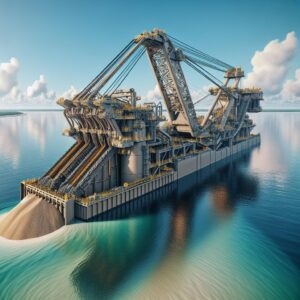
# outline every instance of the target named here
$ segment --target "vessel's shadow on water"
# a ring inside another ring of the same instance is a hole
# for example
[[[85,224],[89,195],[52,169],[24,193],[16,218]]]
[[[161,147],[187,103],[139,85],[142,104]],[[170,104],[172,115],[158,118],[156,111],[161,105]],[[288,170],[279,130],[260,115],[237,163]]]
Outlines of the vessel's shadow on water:
[[[216,221],[230,218],[234,211],[239,201],[255,201],[259,189],[258,180],[242,171],[249,164],[250,154],[243,154],[235,161],[228,160],[193,174],[177,182],[115,209],[92,220],[91,222],[114,221],[103,223],[112,225],[116,222],[118,228],[111,227],[108,234],[96,239],[89,255],[71,274],[71,278],[78,293],[85,298],[94,298],[98,296],[110,298],[120,291],[130,278],[135,275],[148,264],[157,265],[167,256],[175,253],[177,258],[176,265],[180,261],[191,244],[198,243],[211,231]],[[207,212],[198,212],[197,206],[203,199],[207,193],[211,194],[210,201],[215,217],[209,216]],[[203,217],[203,227],[199,228],[194,221]]]
[[[216,212],[225,215],[234,209],[235,206],[240,199],[244,201],[255,201],[257,195],[259,182],[255,177],[245,173],[240,169],[249,165],[251,155],[249,152],[238,155],[241,156],[233,161],[229,159],[210,166],[204,169],[194,173],[175,182],[143,196],[123,205],[106,212],[92,219],[91,221],[103,221],[123,219],[132,217],[143,216],[149,214],[155,214],[165,207],[175,207],[178,205],[187,205],[194,201],[198,201],[204,191],[211,189],[213,196],[214,205]]]

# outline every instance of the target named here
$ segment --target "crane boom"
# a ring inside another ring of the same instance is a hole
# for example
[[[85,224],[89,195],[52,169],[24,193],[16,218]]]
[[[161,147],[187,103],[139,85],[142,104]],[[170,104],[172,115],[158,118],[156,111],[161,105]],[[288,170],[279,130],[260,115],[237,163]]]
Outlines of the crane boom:
[[[181,51],[175,48],[168,36],[162,30],[154,30],[154,31],[141,34],[136,39],[137,42],[142,41],[143,46],[147,49],[147,53],[153,70],[167,109],[172,124],[177,132],[190,134],[192,137],[196,137],[200,135],[200,127],[185,77],[180,64],[183,59]]]
[[[203,145],[217,149],[223,144],[236,137],[239,132],[248,134],[253,126],[245,114],[250,111],[260,111],[259,102],[262,98],[262,90],[239,89],[239,83],[244,74],[243,70],[239,67],[234,67],[166,34],[163,30],[155,29],[153,31],[141,33],[128,43],[110,63],[79,93],[71,100],[59,100],[64,107],[76,107],[80,110],[85,107],[94,108],[99,107],[103,101],[115,99],[121,93],[115,93],[120,85],[126,78],[143,54],[146,51],[170,119],[169,133],[180,138],[193,138]],[[210,94],[215,96],[215,100],[205,117],[197,117],[191,95],[180,62],[184,62],[189,66],[217,87],[210,89]],[[224,73],[225,81],[224,83],[212,74],[208,72],[206,68],[210,68]],[[84,125],[86,121],[79,118],[78,122]],[[100,93],[103,87],[107,87],[104,93]],[[233,80],[233,85],[228,84]]]
[[[260,102],[263,98],[262,90],[255,88],[241,88],[239,83],[245,72],[239,67],[234,67],[159,30],[145,32],[132,39],[85,88],[71,99],[59,98],[57,103],[64,107],[64,114],[70,126],[63,131],[64,135],[73,137],[77,142],[42,178],[22,182],[22,195],[33,193],[55,204],[68,220],[77,213],[80,218],[89,218],[150,192],[209,166],[259,144],[260,136],[250,134],[255,125],[247,113],[261,112]],[[166,121],[160,101],[144,102],[137,106],[137,101],[141,99],[133,88],[119,88],[146,51],[170,118],[169,122],[161,122]],[[208,91],[215,100],[206,116],[197,116],[194,106],[205,98],[193,102],[182,68],[183,62],[214,85]],[[206,68],[224,73],[225,81],[219,79]]]

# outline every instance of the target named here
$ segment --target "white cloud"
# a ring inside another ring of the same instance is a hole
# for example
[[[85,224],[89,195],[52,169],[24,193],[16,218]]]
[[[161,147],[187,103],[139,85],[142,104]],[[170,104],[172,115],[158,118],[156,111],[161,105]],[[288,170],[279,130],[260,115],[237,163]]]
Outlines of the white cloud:
[[[72,99],[77,93],[77,91],[73,85],[71,85],[69,89],[65,91],[62,95],[63,98],[68,99]]]
[[[12,88],[17,85],[17,76],[20,68],[20,64],[16,58],[12,57],[9,62],[1,63],[0,66],[0,95],[5,95],[11,92]]]
[[[45,77],[44,75],[40,75],[39,79],[34,81],[32,85],[27,87],[27,96],[30,97],[34,97],[38,96],[42,94],[46,94],[47,92],[47,86],[46,82]]]
[[[25,97],[24,93],[20,90],[18,86],[14,86],[11,90],[9,97],[10,98],[16,102],[17,103],[19,103],[23,101]]]
[[[16,58],[12,57],[9,62],[5,62],[0,64],[0,105],[6,106],[20,105],[47,106],[45,107],[56,105],[55,101],[57,93],[53,90],[48,88],[48,84],[45,75],[41,74],[37,80],[34,80],[34,82],[26,88],[24,90],[19,87],[17,78],[20,68],[19,62]],[[70,88],[63,93],[62,96],[69,99],[73,97],[77,92],[77,91],[73,85],[71,85]]]
[[[28,86],[26,91],[26,95],[23,96],[23,98],[26,102],[34,104],[48,104],[46,105],[52,104],[53,100],[55,100],[56,96],[56,92],[52,90],[49,90],[48,87],[46,79],[44,75],[40,75],[38,79],[33,82],[32,85]]]
[[[295,79],[293,80],[288,80],[284,83],[283,88],[281,94],[283,99],[285,99],[288,101],[300,100],[300,69],[297,69],[295,73]]]
[[[142,97],[142,101],[143,100],[147,102],[157,102],[162,100],[162,98],[159,86],[158,85],[157,83],[154,88],[154,89],[148,91],[146,95],[147,96]]]
[[[52,90],[49,90],[46,95],[46,98],[52,100],[54,100],[56,97],[56,92]]]
[[[25,104],[25,105],[30,104],[34,105],[39,104],[51,105],[55,103],[54,101],[56,97],[56,92],[52,90],[48,90],[47,83],[44,75],[40,75],[39,79],[34,81],[33,84],[27,87],[26,91],[21,90],[17,84],[13,85],[8,92],[4,96],[0,98],[0,103],[4,105]]]
[[[249,73],[247,77],[244,82],[244,85],[250,87],[254,86],[262,88],[265,94],[269,95],[273,95],[277,94],[282,90],[283,82],[289,70],[290,66],[290,62],[295,55],[296,50],[297,46],[297,38],[294,32],[290,32],[282,42],[277,39],[272,41],[268,43],[262,51],[256,51],[256,52],[251,61],[253,67],[253,71]]]

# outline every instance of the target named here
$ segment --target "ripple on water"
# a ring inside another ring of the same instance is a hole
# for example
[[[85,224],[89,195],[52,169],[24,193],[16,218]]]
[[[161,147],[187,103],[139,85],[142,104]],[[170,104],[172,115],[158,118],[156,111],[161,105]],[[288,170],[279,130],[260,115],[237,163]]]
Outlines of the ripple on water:
[[[257,131],[262,133],[262,145],[244,161],[230,166],[231,172],[217,172],[203,184],[191,187],[190,192],[172,194],[165,213],[161,213],[161,206],[149,216],[145,214],[138,218],[127,218],[121,221],[80,223],[64,227],[56,232],[41,238],[24,241],[8,241],[0,238],[0,299],[88,299],[109,298],[130,299],[224,299],[228,300],[243,299],[299,299],[300,239],[300,223],[299,178],[300,172],[299,113],[288,113],[282,114],[263,113],[256,115]],[[43,174],[62,154],[72,144],[72,140],[61,136],[61,130],[66,125],[61,112],[29,113],[21,119],[8,118],[0,122],[0,138],[6,141],[6,147],[0,147],[0,208],[17,203],[20,180]],[[179,202],[184,203],[178,210]],[[28,153],[32,154],[28,160]]]
[[[217,230],[200,245],[192,250],[187,257],[181,257],[180,253],[176,256],[167,258],[156,273],[136,290],[126,298],[142,299],[145,294],[147,299],[231,299],[279,299],[300,299],[300,291],[299,287],[300,273],[285,254],[276,247],[271,241],[245,221],[242,217],[237,217],[234,222],[230,222]]]
[[[88,244],[83,244],[87,247],[82,246],[82,239],[77,236],[82,236],[80,228],[86,225],[81,223],[70,226],[66,226],[44,237],[20,241],[13,241],[0,238],[0,255],[1,299],[78,299],[76,291],[69,277],[73,270],[80,262],[84,260],[89,251]],[[72,241],[74,248],[70,248],[70,241]],[[76,245],[80,246],[76,249]]]

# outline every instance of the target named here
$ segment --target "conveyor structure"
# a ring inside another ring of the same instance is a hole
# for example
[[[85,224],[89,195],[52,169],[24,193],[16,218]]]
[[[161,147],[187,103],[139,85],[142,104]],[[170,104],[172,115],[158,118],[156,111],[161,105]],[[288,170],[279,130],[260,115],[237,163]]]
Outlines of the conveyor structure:
[[[250,138],[254,124],[247,113],[261,112],[260,101],[264,99],[262,91],[257,88],[241,88],[240,83],[244,73],[240,67],[234,67],[166,34],[163,30],[154,29],[150,32],[144,32],[136,37],[80,92],[71,99],[61,98],[56,102],[64,108],[64,115],[70,127],[64,130],[64,135],[74,137],[75,143],[44,176],[30,184],[62,197],[66,201],[72,198],[79,202],[93,195],[101,194],[123,187],[175,171],[178,166],[178,161],[198,154],[205,151],[219,151],[226,147],[231,147]],[[145,52],[147,54],[161,93],[168,116],[168,123],[163,113],[162,103],[139,103],[140,99],[134,89],[120,89],[120,86]],[[197,116],[195,108],[182,67],[183,62],[212,83],[209,93],[214,99],[211,107],[205,116]],[[209,69],[223,73],[225,78],[224,83],[210,73]],[[164,120],[164,126],[159,125]]]

